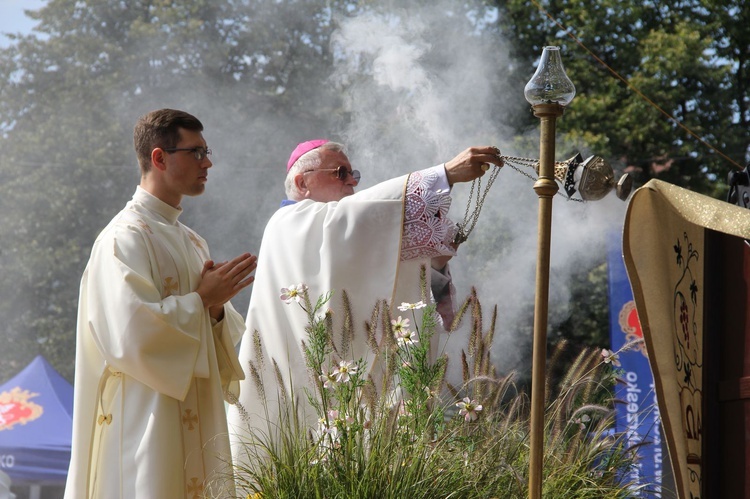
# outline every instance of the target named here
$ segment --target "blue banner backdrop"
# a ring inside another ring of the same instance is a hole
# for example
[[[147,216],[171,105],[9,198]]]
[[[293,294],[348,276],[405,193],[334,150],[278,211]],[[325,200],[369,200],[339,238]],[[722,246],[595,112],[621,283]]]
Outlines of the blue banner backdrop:
[[[669,463],[666,449],[662,444],[660,418],[654,387],[654,380],[649,364],[638,317],[622,255],[622,238],[620,232],[615,232],[609,237],[608,252],[610,322],[611,349],[616,352],[628,344],[640,339],[628,349],[619,353],[623,383],[618,383],[615,389],[616,405],[616,433],[625,435],[629,446],[638,445],[638,465],[630,471],[630,478],[633,482],[641,484],[652,484],[645,493],[639,494],[639,497],[662,498],[662,483],[665,473],[672,474],[667,468]]]

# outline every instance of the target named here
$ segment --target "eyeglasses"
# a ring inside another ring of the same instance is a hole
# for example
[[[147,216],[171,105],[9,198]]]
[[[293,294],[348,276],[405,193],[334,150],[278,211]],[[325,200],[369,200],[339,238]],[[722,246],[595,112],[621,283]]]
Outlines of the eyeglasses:
[[[202,161],[205,157],[213,155],[211,149],[200,146],[197,147],[189,148],[177,148],[163,149],[164,152],[171,153],[181,151],[187,151],[192,152],[194,156],[197,161]]]
[[[359,183],[361,176],[360,172],[357,170],[349,170],[344,166],[342,165],[334,169],[327,169],[309,170],[302,173],[321,172],[333,172],[333,175],[339,180],[343,182],[347,180],[348,176],[351,175],[355,182]]]

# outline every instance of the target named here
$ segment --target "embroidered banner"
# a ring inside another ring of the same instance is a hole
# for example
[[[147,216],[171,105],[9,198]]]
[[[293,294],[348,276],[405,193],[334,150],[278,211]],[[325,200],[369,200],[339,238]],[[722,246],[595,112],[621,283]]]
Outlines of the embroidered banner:
[[[724,332],[716,321],[707,325],[705,319],[710,310],[704,310],[707,299],[705,266],[710,263],[706,257],[707,229],[742,238],[750,238],[750,210],[698,194],[658,180],[652,180],[634,193],[628,207],[623,234],[623,255],[639,316],[653,374],[664,430],[664,438],[668,445],[678,496],[682,498],[723,497],[718,490],[724,486],[714,478],[716,463],[706,461],[704,444],[708,442],[715,448],[726,435],[714,414],[717,410],[716,404],[704,405],[706,390],[714,390],[715,380],[704,387],[705,378],[704,337],[716,345]],[[706,430],[713,432],[711,440],[706,440]],[[735,435],[735,441],[743,436]]]

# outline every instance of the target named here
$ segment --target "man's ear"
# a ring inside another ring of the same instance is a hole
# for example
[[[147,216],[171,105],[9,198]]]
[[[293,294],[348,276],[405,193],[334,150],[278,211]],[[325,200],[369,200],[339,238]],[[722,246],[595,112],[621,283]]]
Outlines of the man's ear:
[[[307,189],[306,183],[304,179],[304,174],[300,173],[294,176],[294,183],[298,191],[302,193],[306,193]]]
[[[160,148],[154,148],[151,153],[151,161],[152,167],[162,171],[166,170],[166,153]]]

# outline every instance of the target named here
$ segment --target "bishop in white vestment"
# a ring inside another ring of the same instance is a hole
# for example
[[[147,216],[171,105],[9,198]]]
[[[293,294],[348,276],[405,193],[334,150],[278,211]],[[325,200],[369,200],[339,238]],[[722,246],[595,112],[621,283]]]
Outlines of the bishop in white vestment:
[[[502,165],[496,148],[471,148],[448,163],[390,180],[356,193],[352,191],[360,173],[353,170],[338,144],[320,140],[301,144],[289,160],[289,170],[298,159],[300,164],[319,147],[322,158],[315,169],[300,169],[297,181],[303,183],[301,200],[279,209],[267,223],[259,253],[259,264],[246,322],[246,332],[241,345],[240,359],[247,376],[242,383],[240,401],[244,412],[230,407],[230,430],[236,462],[244,460],[243,447],[251,440],[274,432],[282,390],[298,400],[308,421],[315,421],[317,417],[307,405],[304,387],[311,388],[301,344],[306,338],[307,315],[295,304],[288,305],[280,299],[281,288],[303,283],[307,286],[311,301],[330,291],[334,293],[329,305],[333,311],[334,331],[341,330],[344,314],[340,295],[345,289],[350,300],[354,326],[354,338],[342,360],[355,361],[363,358],[371,368],[374,355],[368,345],[361,323],[369,319],[378,299],[386,299],[392,309],[403,302],[415,303],[423,299],[419,276],[421,266],[429,267],[431,258],[456,253],[451,244],[456,228],[448,218],[450,184],[454,182],[469,181],[483,174],[482,165],[490,162]],[[260,336],[266,368],[262,373],[265,401],[247,369],[251,361],[257,361],[252,338],[256,330]],[[286,386],[279,386],[271,368],[272,359],[277,364]],[[323,176],[317,179],[307,178],[306,174]],[[336,177],[327,176],[329,171],[335,171]]]

